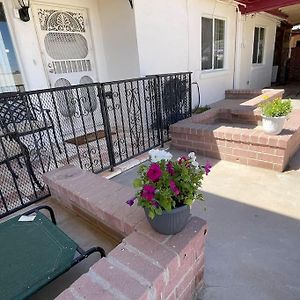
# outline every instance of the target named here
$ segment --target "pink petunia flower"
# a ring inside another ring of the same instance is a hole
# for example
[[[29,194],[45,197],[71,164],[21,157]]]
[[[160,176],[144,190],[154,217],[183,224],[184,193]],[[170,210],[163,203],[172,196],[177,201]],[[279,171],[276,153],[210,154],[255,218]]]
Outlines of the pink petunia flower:
[[[150,185],[145,185],[143,188],[142,193],[141,191],[141,196],[147,200],[152,203],[153,198],[154,200],[155,192],[155,187],[154,187]]]
[[[208,175],[210,173],[212,166],[210,162],[208,161],[207,161],[204,167],[205,171],[205,174]]]
[[[159,207],[159,206],[158,202],[154,199],[151,201],[150,202],[152,205],[153,206],[157,208]]]
[[[190,167],[190,159],[187,157],[183,156],[178,159],[178,162],[181,166],[181,164],[185,164],[186,167]]]
[[[172,162],[168,162],[166,166],[168,172],[172,177],[175,173],[175,172]]]
[[[187,157],[183,156],[178,159],[179,164],[181,164],[189,160]]]
[[[175,180],[170,180],[169,184],[171,189],[175,194],[177,197],[180,193],[180,191],[176,185],[174,181]]]
[[[159,165],[160,164],[154,163],[152,163],[148,171],[147,172],[147,176],[152,182],[156,182],[159,181],[159,180],[162,175],[162,171]]]

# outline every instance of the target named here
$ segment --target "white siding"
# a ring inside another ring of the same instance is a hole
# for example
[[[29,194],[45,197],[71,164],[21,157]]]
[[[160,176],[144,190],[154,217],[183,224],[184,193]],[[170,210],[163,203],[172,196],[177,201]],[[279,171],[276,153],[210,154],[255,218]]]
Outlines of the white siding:
[[[135,0],[135,13],[140,65],[142,74],[160,73],[184,71],[193,71],[193,80],[198,82],[200,86],[202,98],[202,104],[208,104],[214,101],[224,98],[224,90],[232,88],[234,59],[235,39],[235,8],[231,5],[225,5],[216,1],[198,0],[166,0],[162,1],[156,0]],[[220,17],[226,20],[226,46],[225,68],[221,71],[201,72],[201,16]],[[194,104],[197,104],[197,98],[196,89],[194,89]]]
[[[134,11],[130,6],[128,0],[100,0],[99,3],[101,25],[103,33],[103,42],[108,70],[108,80],[116,80],[130,78],[139,76],[139,66],[134,15]]]
[[[202,106],[224,98],[226,89],[233,89],[234,62],[235,54],[236,17],[235,7],[229,4],[224,4],[216,1],[198,0],[189,0],[189,28],[190,32],[189,37],[189,62],[190,70],[194,72],[194,79],[199,83],[202,99]],[[225,19],[225,51],[224,70],[201,71],[201,20],[202,16],[220,18]],[[194,102],[196,103],[196,98]]]
[[[261,15],[257,15],[255,16],[243,16],[241,22],[242,38],[240,46],[241,46],[241,55],[238,76],[237,88],[256,89],[262,88],[270,86],[272,73],[273,60],[277,21],[273,18]],[[264,59],[262,64],[252,64],[252,58],[254,34],[254,27],[265,27]]]
[[[184,71],[188,70],[188,55],[187,57],[188,47],[187,20],[186,1],[182,0],[137,0],[134,2],[135,10],[135,15],[137,36],[139,56],[141,74],[146,75],[146,74],[171,72]]]

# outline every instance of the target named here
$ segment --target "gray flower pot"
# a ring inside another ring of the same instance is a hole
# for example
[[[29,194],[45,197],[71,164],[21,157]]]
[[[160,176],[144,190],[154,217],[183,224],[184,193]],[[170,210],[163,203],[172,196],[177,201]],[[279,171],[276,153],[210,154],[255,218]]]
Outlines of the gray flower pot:
[[[157,215],[152,219],[149,217],[147,208],[144,209],[148,220],[152,228],[156,231],[162,234],[169,235],[173,235],[183,230],[187,223],[189,219],[190,215],[190,206],[186,205],[183,206],[178,208],[173,209],[171,212],[163,211],[162,215],[159,216]]]

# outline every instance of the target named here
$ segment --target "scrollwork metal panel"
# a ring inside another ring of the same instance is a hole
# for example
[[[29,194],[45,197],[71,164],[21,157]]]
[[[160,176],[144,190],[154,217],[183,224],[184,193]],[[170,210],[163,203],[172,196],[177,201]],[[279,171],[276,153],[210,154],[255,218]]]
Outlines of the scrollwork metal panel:
[[[62,11],[50,9],[38,9],[38,16],[41,30],[50,31],[74,32],[85,32],[85,28],[84,19],[83,15],[80,12]]]

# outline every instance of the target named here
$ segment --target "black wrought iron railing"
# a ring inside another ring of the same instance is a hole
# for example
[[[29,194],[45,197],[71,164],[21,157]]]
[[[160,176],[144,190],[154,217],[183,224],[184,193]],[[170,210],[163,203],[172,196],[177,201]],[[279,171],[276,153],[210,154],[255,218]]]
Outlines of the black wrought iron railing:
[[[0,93],[0,171],[2,175],[0,181],[0,218],[49,195],[49,191],[42,181],[42,174],[66,164],[72,164],[84,169],[97,173],[113,167],[157,146],[162,145],[169,140],[169,128],[170,124],[191,116],[191,73],[176,73],[172,74],[155,75],[139,78],[118,81],[80,85],[75,86],[24,92]]]

